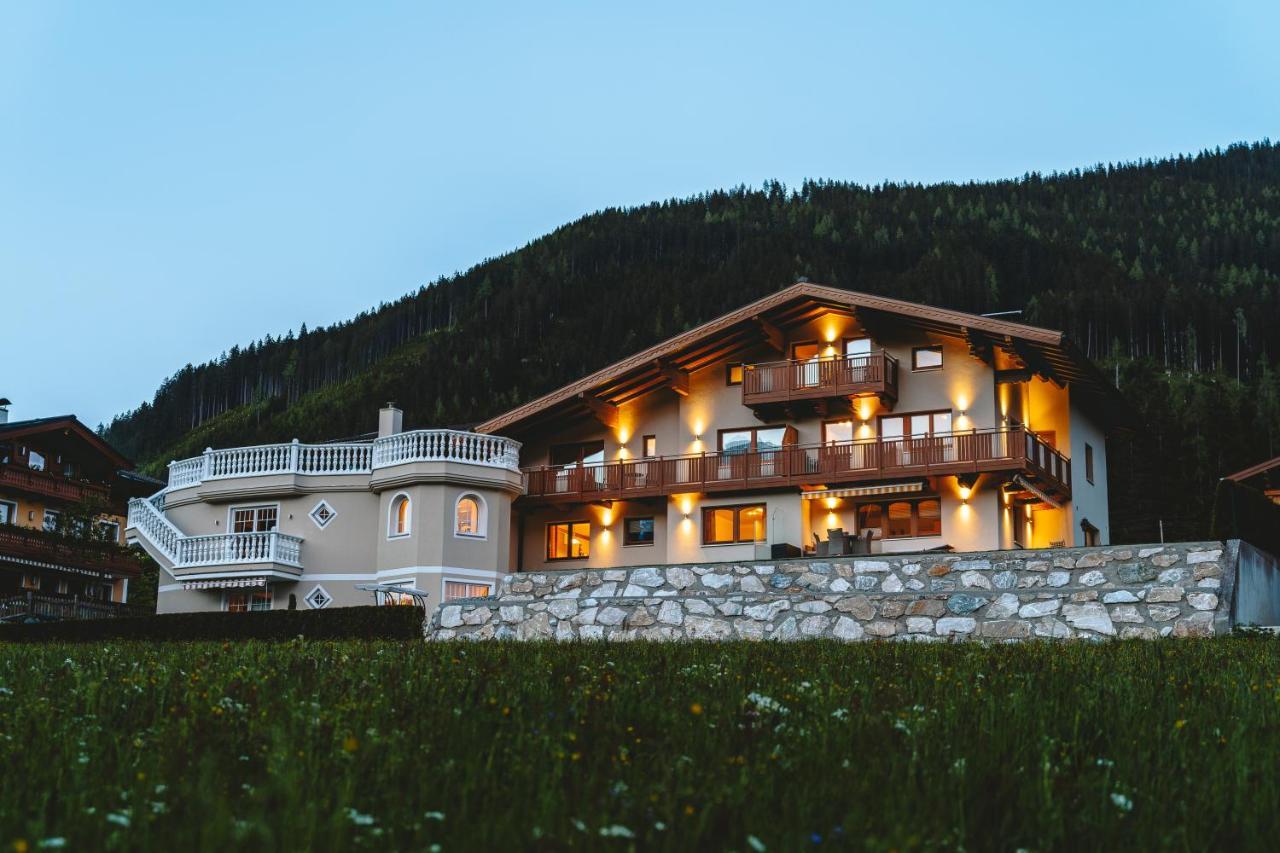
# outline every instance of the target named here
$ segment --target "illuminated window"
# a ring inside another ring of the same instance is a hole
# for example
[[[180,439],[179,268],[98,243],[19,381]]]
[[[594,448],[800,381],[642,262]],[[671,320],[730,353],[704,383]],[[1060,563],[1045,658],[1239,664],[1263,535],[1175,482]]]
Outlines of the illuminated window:
[[[726,365],[726,384],[730,386],[742,384],[744,373],[744,365],[740,363]]]
[[[570,522],[547,524],[546,559],[553,560],[585,559],[589,557],[590,543],[590,526],[588,522]]]
[[[273,597],[272,591],[269,587],[265,589],[238,591],[230,591],[225,594],[225,609],[229,612],[267,611],[272,609]]]
[[[486,535],[485,505],[478,495],[469,494],[461,496],[456,504],[455,519],[455,533],[460,536],[482,538]]]
[[[940,536],[942,530],[940,500],[924,500],[917,503],[917,523],[916,536]]]
[[[888,505],[886,514],[887,522],[885,533],[887,538],[902,538],[910,536],[912,531],[912,505],[907,502],[893,502]]]
[[[411,502],[409,496],[401,494],[392,499],[389,511],[389,524],[388,533],[389,537],[395,537],[408,536],[411,531]]]
[[[656,436],[652,435],[645,435],[642,440],[642,456],[648,458],[652,458],[657,456]]]
[[[939,369],[943,367],[943,348],[940,346],[914,347],[912,353],[912,369],[918,371],[924,370]]]
[[[471,583],[458,581],[445,581],[444,602],[465,598],[486,597],[490,595],[490,586],[486,584]]]
[[[645,545],[654,545],[655,530],[653,517],[625,518],[624,527],[624,545],[628,546]]]
[[[761,542],[766,539],[766,509],[764,505],[753,505],[705,508],[703,512],[703,540],[706,545]]]
[[[920,500],[871,503],[859,504],[856,513],[859,534],[870,532],[873,539],[891,539],[942,535],[941,506],[938,498],[928,498]]]

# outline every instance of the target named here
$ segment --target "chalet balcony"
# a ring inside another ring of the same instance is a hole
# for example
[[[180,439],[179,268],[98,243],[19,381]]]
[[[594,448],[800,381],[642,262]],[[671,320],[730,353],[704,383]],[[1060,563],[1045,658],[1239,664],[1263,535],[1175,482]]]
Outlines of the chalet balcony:
[[[824,484],[857,483],[911,477],[1004,472],[1020,475],[1057,500],[1070,497],[1070,467],[1068,459],[1025,428],[1016,428],[966,431],[887,441],[875,440],[792,446],[749,452],[724,452],[627,460],[589,465],[546,466],[526,470],[526,503],[561,503],[653,497],[692,492],[730,492]]]
[[[67,539],[39,530],[10,525],[0,525],[0,563],[9,558],[76,570],[89,570],[107,576],[136,576],[142,569],[137,555],[114,544]]]
[[[134,605],[92,600],[78,597],[25,591],[18,594],[0,598],[0,622],[53,621],[112,618],[151,615],[151,610]]]
[[[744,365],[742,392],[743,405],[753,408],[789,406],[801,401],[816,403],[839,401],[846,404],[853,397],[874,396],[891,405],[898,398],[898,361],[886,352],[880,351],[863,355],[848,355],[806,360],[792,360]]]
[[[73,480],[55,473],[39,471],[23,466],[8,464],[0,464],[0,491],[12,490],[47,498],[51,498],[72,502],[78,502],[91,498],[106,501],[110,499],[110,489],[104,485]]]

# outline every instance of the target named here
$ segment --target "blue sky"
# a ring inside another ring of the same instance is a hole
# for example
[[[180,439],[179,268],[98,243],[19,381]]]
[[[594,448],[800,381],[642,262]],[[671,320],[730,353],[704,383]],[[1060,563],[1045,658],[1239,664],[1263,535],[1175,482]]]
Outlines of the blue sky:
[[[442,3],[79,3],[7,1],[0,9],[0,395],[14,399],[13,418],[74,412],[93,425],[150,398],[165,376],[251,340],[339,320],[507,250],[591,211],[774,178],[793,186],[808,177],[870,182],[986,179],[1161,155],[1277,136],[1280,128],[1280,5],[1269,3],[632,3],[628,4]]]

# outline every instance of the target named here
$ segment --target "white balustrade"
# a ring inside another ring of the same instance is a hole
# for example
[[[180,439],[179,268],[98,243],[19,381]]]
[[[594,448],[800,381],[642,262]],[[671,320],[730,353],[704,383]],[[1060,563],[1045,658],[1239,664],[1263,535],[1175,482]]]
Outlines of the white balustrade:
[[[198,536],[184,536],[162,513],[153,499],[132,499],[129,504],[128,524],[155,546],[178,569],[202,566],[231,565],[260,562],[272,562],[301,568],[300,558],[302,539],[275,531],[256,533],[239,533]]]
[[[378,438],[372,441],[323,444],[304,444],[297,442],[206,451],[202,456],[169,463],[169,491],[211,480],[278,474],[316,475],[369,474],[376,469],[404,463],[439,461],[467,463],[519,472],[520,443],[504,437],[452,430],[418,430]]]

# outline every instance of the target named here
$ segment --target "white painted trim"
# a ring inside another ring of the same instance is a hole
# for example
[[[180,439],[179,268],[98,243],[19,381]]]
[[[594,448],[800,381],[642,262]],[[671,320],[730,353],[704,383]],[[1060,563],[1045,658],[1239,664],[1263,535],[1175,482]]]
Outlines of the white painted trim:
[[[447,583],[451,582],[461,583],[469,585],[476,585],[477,579],[473,578],[451,577],[447,575],[443,575],[440,580],[440,597],[441,603],[448,601],[446,597]],[[489,591],[487,595],[493,595],[496,587],[496,583],[485,584]]]
[[[312,588],[303,598],[303,602],[310,609],[324,609],[334,602],[334,598],[321,584],[315,584]],[[317,607],[310,602],[310,598],[317,590],[328,599],[324,605]]]
[[[369,573],[307,573],[301,576],[291,576],[273,575],[269,573],[254,573],[254,576],[268,575],[286,582],[295,582],[300,584],[324,581],[381,581],[387,578],[412,579],[413,576],[439,576],[447,573],[457,575],[457,579],[492,581],[495,585],[507,572],[446,566],[414,566],[392,569],[387,569]],[[227,576],[224,572],[215,574],[198,576],[193,575],[183,577],[183,581],[211,579],[221,579]],[[158,588],[160,592],[183,591],[182,583],[162,585]]]
[[[487,540],[487,529],[488,517],[487,502],[483,496],[475,492],[462,492],[455,501],[453,527],[454,537],[459,539],[477,541]],[[458,509],[462,501],[469,498],[475,501],[477,509],[476,526],[480,532],[471,534],[458,532]]]
[[[338,515],[337,510],[323,497],[308,511],[307,516],[319,530],[325,530],[335,520]],[[315,518],[315,512],[322,506],[327,506],[332,513],[328,521],[323,524]]]
[[[387,527],[387,540],[393,540],[406,538],[412,535],[413,523],[412,517],[413,505],[411,497],[408,493],[401,491],[392,496],[388,504]],[[398,514],[398,505],[401,498],[406,503],[408,508],[405,515],[406,527],[404,531],[397,531],[395,522]]]
[[[281,517],[281,504],[277,502],[258,502],[251,503],[232,504],[228,506],[227,515],[227,524],[224,529],[225,533],[230,534],[234,533],[234,514],[236,510],[256,509],[272,507],[276,510],[276,520],[275,527],[271,529],[279,532]],[[256,514],[255,516],[255,528],[256,526]]]

